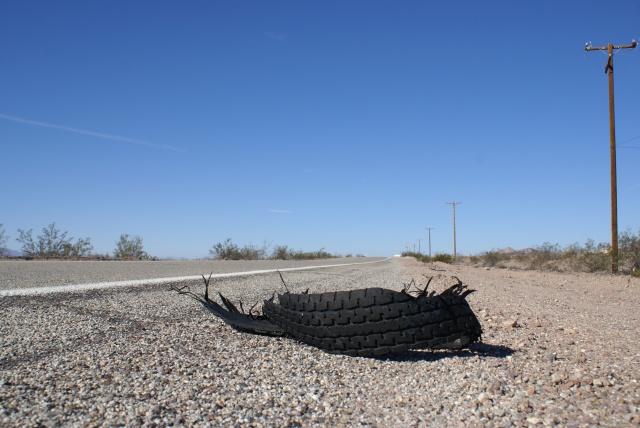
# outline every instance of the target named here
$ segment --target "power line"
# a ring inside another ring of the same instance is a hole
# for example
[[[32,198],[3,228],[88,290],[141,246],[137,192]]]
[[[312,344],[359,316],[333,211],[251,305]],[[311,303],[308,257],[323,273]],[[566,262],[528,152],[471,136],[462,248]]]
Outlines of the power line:
[[[636,136],[636,137],[631,138],[622,142],[622,144],[626,143],[633,140],[638,139],[640,138],[640,136]]]

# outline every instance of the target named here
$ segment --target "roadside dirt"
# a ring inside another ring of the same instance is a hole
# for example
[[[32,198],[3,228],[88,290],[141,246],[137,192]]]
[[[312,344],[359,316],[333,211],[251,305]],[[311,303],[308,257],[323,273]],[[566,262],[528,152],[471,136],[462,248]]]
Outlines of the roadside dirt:
[[[416,280],[425,273],[446,282],[447,277],[456,276],[471,288],[477,290],[468,300],[483,325],[483,341],[487,344],[509,348],[514,351],[514,364],[510,364],[509,372],[514,384],[521,385],[526,401],[521,402],[536,413],[533,423],[544,422],[545,411],[565,415],[568,409],[580,408],[582,412],[577,424],[640,425],[640,307],[640,279],[628,276],[604,274],[542,272],[439,264],[428,265],[409,259],[403,259],[408,269],[416,271]]]

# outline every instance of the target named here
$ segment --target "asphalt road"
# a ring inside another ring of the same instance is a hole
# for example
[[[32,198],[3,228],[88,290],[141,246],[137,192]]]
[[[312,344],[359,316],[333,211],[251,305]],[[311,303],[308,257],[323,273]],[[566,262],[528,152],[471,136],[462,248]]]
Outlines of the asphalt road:
[[[223,261],[206,260],[198,261],[42,261],[8,260],[0,261],[0,290],[14,290],[68,286],[80,284],[111,283],[125,281],[135,281],[141,284],[164,278],[170,278],[174,281],[183,277],[197,277],[201,275],[234,273],[280,269],[284,270],[307,267],[361,263],[367,263],[384,260],[386,258],[340,258],[334,259],[303,261]],[[0,296],[9,294],[0,292]]]

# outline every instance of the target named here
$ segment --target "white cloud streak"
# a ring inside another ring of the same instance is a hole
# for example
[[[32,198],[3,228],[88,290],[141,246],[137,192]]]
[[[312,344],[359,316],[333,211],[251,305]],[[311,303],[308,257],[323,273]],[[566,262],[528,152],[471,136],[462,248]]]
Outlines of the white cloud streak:
[[[285,34],[277,32],[272,32],[268,31],[270,32],[263,32],[264,36],[271,40],[273,40],[278,42],[282,42],[286,41],[287,38]]]
[[[134,139],[117,135],[107,134],[86,130],[65,126],[16,117],[0,113],[0,118],[5,120],[27,125],[61,130],[65,131],[89,136],[97,138],[106,139],[154,148],[182,152],[183,150],[166,145],[160,145]]]

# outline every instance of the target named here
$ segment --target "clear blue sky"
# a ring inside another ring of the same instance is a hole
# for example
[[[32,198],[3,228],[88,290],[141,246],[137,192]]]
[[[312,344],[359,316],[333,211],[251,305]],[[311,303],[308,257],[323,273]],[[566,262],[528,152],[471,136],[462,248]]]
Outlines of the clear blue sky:
[[[432,227],[432,252],[452,252],[451,202],[457,202],[457,252],[467,255],[504,247],[525,248],[545,243],[609,242],[610,230],[608,87],[603,52],[584,53],[584,43],[625,45],[640,38],[640,1],[561,1],[366,1],[13,1],[0,4],[0,138],[3,184],[0,194],[0,220],[10,237],[9,248],[19,249],[17,228],[37,232],[52,222],[75,238],[90,237],[97,253],[112,252],[121,233],[142,236],[147,253],[161,257],[206,257],[212,245],[230,236],[238,245],[270,242],[300,249],[382,256],[397,253],[421,239],[426,249],[427,227]],[[615,55],[616,115],[618,150],[619,227],[637,232],[640,226],[640,53],[638,49]]]

